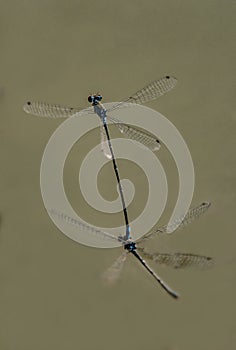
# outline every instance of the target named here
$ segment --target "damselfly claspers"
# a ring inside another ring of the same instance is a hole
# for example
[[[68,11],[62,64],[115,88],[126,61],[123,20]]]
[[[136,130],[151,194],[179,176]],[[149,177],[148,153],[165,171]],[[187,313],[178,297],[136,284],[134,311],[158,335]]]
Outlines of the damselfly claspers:
[[[160,227],[154,226],[152,230],[137,241],[137,244],[130,236],[127,240],[126,237],[117,237],[107,232],[99,230],[98,228],[86,224],[54,209],[50,210],[51,214],[56,216],[60,219],[65,221],[69,224],[73,225],[81,229],[88,234],[96,235],[104,239],[119,241],[125,250],[115,261],[109,269],[105,272],[104,277],[109,281],[115,281],[119,276],[125,261],[129,253],[132,253],[161,286],[166,292],[174,298],[178,298],[180,296],[166,284],[150,267],[139,253],[140,252],[145,258],[150,259],[157,263],[175,268],[198,267],[208,267],[212,265],[212,258],[206,256],[184,253],[176,253],[172,254],[164,253],[156,253],[150,252],[141,245],[146,241],[153,238],[157,235],[166,234],[170,232],[174,232],[190,223],[204,213],[210,206],[210,202],[203,202],[203,203],[194,208],[190,209],[184,217],[180,218],[173,223],[171,227],[167,225]]]

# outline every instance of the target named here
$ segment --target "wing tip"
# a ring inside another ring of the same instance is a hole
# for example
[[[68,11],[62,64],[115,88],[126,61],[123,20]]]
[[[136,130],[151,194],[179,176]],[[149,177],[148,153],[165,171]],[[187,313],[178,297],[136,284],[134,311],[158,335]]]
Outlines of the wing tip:
[[[209,208],[211,206],[211,202],[207,201],[204,201],[204,203],[203,201],[201,205],[207,208]]]
[[[23,110],[27,113],[31,113],[30,112],[29,108],[32,106],[32,102],[31,101],[27,101],[23,106]]]
[[[176,84],[178,80],[175,76],[170,75],[166,75],[165,77],[167,80],[171,80],[175,81]]]

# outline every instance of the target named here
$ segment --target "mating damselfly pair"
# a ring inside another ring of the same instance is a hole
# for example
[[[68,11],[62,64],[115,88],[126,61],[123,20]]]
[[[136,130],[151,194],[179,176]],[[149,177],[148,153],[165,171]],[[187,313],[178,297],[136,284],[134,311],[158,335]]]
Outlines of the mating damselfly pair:
[[[58,216],[69,223],[84,229],[86,232],[95,234],[107,239],[118,240],[123,247],[125,251],[105,274],[108,279],[116,279],[122,267],[128,253],[132,253],[155,279],[172,297],[177,298],[178,294],[169,287],[149,266],[137,251],[138,249],[146,258],[150,258],[159,263],[168,265],[176,268],[192,266],[208,266],[212,258],[191,254],[186,254],[180,253],[172,254],[150,253],[144,248],[137,246],[134,240],[132,240],[128,215],[115,156],[110,138],[107,122],[107,120],[113,122],[124,135],[131,139],[138,141],[153,151],[159,150],[160,146],[160,142],[155,136],[148,133],[133,126],[128,125],[117,119],[110,116],[109,112],[117,108],[122,108],[128,105],[137,104],[141,104],[157,98],[171,90],[177,84],[177,79],[170,76],[166,76],[151,83],[122,102],[113,105],[110,110],[105,108],[101,103],[102,97],[99,93],[88,96],[88,100],[93,106],[83,110],[71,107],[65,107],[39,102],[27,102],[24,107],[25,112],[42,117],[57,118],[61,117],[63,118],[82,115],[86,113],[94,113],[99,116],[101,123],[100,129],[101,133],[101,148],[105,156],[112,160],[115,174],[118,183],[120,196],[122,204],[126,228],[125,236],[117,237],[76,220],[63,213],[58,212],[55,208],[51,208],[51,213]],[[211,203],[205,202],[195,208],[190,210],[185,217],[180,218],[176,227],[182,227],[196,218],[208,209]],[[167,226],[160,228],[155,228],[138,241],[139,244],[159,233],[167,233]]]
[[[175,298],[180,296],[173,290],[154,272],[143,258],[142,256],[155,262],[160,265],[168,266],[176,269],[183,268],[189,268],[193,267],[202,268],[210,267],[212,264],[212,258],[207,256],[185,253],[167,253],[151,252],[143,245],[147,241],[161,235],[168,235],[170,227],[167,225],[161,227],[155,226],[145,235],[136,242],[131,239],[131,237],[128,239],[122,236],[118,237],[107,232],[100,230],[97,228],[86,224],[76,219],[54,209],[49,212],[56,217],[82,230],[87,234],[97,235],[103,239],[119,241],[123,247],[124,251],[107,270],[102,276],[109,282],[114,282],[119,278],[124,264],[129,253],[132,253],[140,262],[169,295]],[[199,205],[189,210],[185,216],[176,220],[176,222],[172,224],[171,231],[175,232],[189,224],[205,212],[210,206],[210,202],[204,202]]]

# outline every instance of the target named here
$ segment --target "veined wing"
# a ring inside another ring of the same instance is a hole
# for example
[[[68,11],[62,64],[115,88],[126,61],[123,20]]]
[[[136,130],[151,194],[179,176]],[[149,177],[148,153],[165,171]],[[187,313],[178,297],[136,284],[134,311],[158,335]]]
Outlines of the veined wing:
[[[142,89],[138,91],[134,94],[124,101],[117,104],[109,109],[107,110],[112,110],[127,104],[128,103],[144,103],[157,98],[163,95],[176,86],[177,80],[174,76],[166,76],[162,78],[154,81],[146,86]],[[37,116],[51,118],[66,118],[70,117],[79,112],[94,113],[92,107],[87,108],[82,111],[80,109],[72,107],[66,107],[55,104],[50,104],[42,102],[35,102],[28,102],[23,106],[24,112]],[[140,142],[149,148],[153,151],[159,150],[160,146],[159,140],[148,133],[142,131],[135,127],[130,126],[125,124],[114,118],[110,117],[109,119],[117,126],[122,133],[126,134],[129,138]],[[105,143],[103,146],[105,147]]]
[[[66,214],[61,212],[54,209],[51,209],[49,212],[53,215],[64,221],[69,224],[84,230],[85,231],[90,233],[91,234],[101,237],[105,239],[109,239],[114,241],[120,241],[121,243],[125,242],[124,240],[109,233],[98,229],[74,218],[69,216]]]
[[[158,139],[150,134],[137,128],[133,126],[131,126],[122,122],[116,118],[107,115],[107,119],[113,122],[115,126],[119,129],[122,134],[131,139],[137,141],[141,143],[150,149],[155,152],[159,150],[161,145]]]
[[[187,268],[191,267],[204,268],[209,267],[213,265],[213,261],[211,257],[204,256],[200,255],[181,253],[175,253],[171,254],[163,253],[152,253],[148,252],[143,248],[138,248],[138,250],[142,252],[142,253],[145,258],[150,259],[159,264],[175,268]]]
[[[111,110],[121,107],[123,103],[130,102],[128,103],[142,104],[148,102],[157,98],[165,94],[171,90],[175,87],[177,83],[177,79],[175,77],[171,76],[165,76],[150,83],[143,88],[139,90],[132,95],[127,99],[119,103],[111,108]]]
[[[114,284],[119,278],[125,262],[128,255],[128,252],[126,251],[122,253],[108,269],[104,272],[102,278],[103,276],[104,281],[109,284]]]
[[[156,234],[169,234],[181,229],[192,222],[193,221],[200,217],[201,215],[207,211],[211,204],[210,202],[204,202],[199,205],[189,210],[186,215],[177,219],[170,225],[165,225],[161,227],[155,226],[154,227],[147,235],[141,238],[140,242],[146,240],[153,238]]]
[[[67,118],[72,116],[78,113],[89,113],[93,114],[94,112],[93,108],[90,107],[81,111],[80,109],[72,107],[68,107],[62,106],[55,104],[50,104],[42,102],[28,102],[22,107],[26,113],[41,117],[52,118]],[[136,128],[123,123],[117,119],[112,117],[106,117],[111,121],[118,127],[121,133],[132,139],[140,142],[149,148],[153,151],[157,151],[160,147],[160,142],[156,138],[151,135]],[[108,145],[107,145],[105,132],[101,130],[101,147],[104,154],[108,159],[111,159]]]
[[[132,95],[126,100],[126,102],[130,102],[140,104],[148,102],[157,98],[163,95],[173,89],[177,83],[177,79],[175,77],[171,76],[166,76],[162,78],[154,81],[149,84]]]
[[[172,76],[166,76],[162,78],[154,81],[132,95],[127,99],[117,104],[109,109],[107,110],[112,110],[119,107],[126,103],[132,103],[141,104],[150,101],[159,97],[163,95],[169,91],[174,88],[177,83],[177,79]],[[71,116],[81,111],[80,109],[72,107],[66,107],[55,104],[50,104],[43,102],[32,101],[28,101],[23,107],[25,112],[36,116],[52,118],[66,118]],[[94,108],[90,107],[82,111],[86,111],[89,113],[93,113],[93,109]]]
[[[26,113],[41,117],[52,118],[66,118],[70,117],[79,112],[82,112],[80,109],[72,107],[68,107],[62,106],[55,104],[50,104],[43,102],[35,102],[31,101],[33,102],[27,102],[23,107],[23,108]],[[88,113],[94,113],[93,109],[94,108],[90,107],[84,110]]]

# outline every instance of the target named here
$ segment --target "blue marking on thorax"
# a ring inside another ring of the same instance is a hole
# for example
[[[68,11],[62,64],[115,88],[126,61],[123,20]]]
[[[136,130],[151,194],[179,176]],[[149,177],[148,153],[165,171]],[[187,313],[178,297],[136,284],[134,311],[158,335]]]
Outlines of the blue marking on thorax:
[[[106,109],[104,108],[100,105],[94,105],[94,111],[102,120],[106,122]]]

